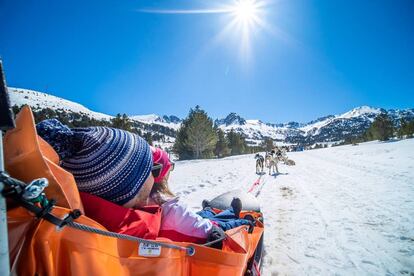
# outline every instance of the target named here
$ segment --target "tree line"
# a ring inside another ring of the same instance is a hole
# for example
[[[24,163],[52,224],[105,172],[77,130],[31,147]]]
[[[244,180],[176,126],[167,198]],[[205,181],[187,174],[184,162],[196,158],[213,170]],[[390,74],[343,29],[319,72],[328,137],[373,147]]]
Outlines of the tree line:
[[[350,137],[346,138],[342,144],[353,144],[375,140],[386,141],[394,137],[397,137],[401,139],[406,138],[412,138],[414,134],[414,119],[409,120],[402,118],[399,120],[399,124],[394,125],[392,119],[385,113],[380,113],[375,119],[371,125],[361,136],[355,137]]]
[[[144,138],[148,143],[152,145],[154,141],[165,141],[165,132],[169,136],[176,138],[172,151],[182,160],[188,159],[219,158],[234,155],[253,153],[261,151],[270,151],[274,146],[274,141],[269,137],[264,137],[261,145],[249,145],[244,134],[239,133],[232,129],[227,134],[220,129],[200,106],[196,106],[194,109],[190,109],[188,116],[183,121],[180,128],[177,132],[171,129],[161,126],[149,126],[143,123],[131,120],[126,114],[118,114],[109,120],[97,120],[86,115],[73,112],[67,112],[63,110],[54,110],[49,108],[33,111],[36,124],[45,119],[55,118],[70,127],[107,126],[126,130],[137,134]],[[393,137],[404,138],[411,138],[414,134],[414,120],[401,119],[396,126],[393,121],[385,112],[377,116],[369,128],[361,135],[356,137],[354,136],[347,137],[343,142],[337,145],[352,144],[375,140],[386,141]],[[19,113],[20,107],[13,105],[13,110],[15,114]]]
[[[175,143],[173,147],[173,152],[177,155],[180,160],[192,159],[211,158],[215,157],[220,158],[233,155],[252,153],[264,150],[263,145],[257,146],[248,146],[245,135],[238,133],[232,129],[227,133],[224,133],[213,121],[204,110],[201,109],[200,106],[196,106],[194,109],[190,109],[188,116],[184,119],[180,128],[177,133]],[[273,148],[273,142],[270,138],[266,138],[265,141],[271,141]]]

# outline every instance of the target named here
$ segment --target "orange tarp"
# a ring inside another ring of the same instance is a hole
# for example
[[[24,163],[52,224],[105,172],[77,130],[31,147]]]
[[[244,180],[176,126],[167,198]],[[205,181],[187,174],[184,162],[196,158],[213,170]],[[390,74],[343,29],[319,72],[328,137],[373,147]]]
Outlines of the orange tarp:
[[[139,242],[109,237],[72,228],[68,226],[60,229],[47,221],[34,218],[32,214],[21,207],[13,207],[9,203],[8,211],[9,243],[12,269],[12,273],[18,275],[167,275],[243,275],[248,261],[252,255],[263,233],[263,225],[258,225],[250,235],[247,231],[247,227],[243,226],[227,231],[228,237],[224,242],[222,250],[215,249],[195,244],[171,242],[163,240],[163,242],[185,247],[192,246],[195,250],[195,255],[189,256],[184,250],[162,247],[159,256],[151,257],[139,255]],[[52,212],[55,216],[62,218],[72,209],[83,209],[73,176],[58,166],[59,158],[51,147],[36,134],[33,117],[30,108],[24,107],[17,117],[16,122],[17,127],[6,134],[4,143],[6,168],[10,175],[27,183],[36,178],[45,177],[49,179],[49,186],[46,191],[47,197],[57,199],[57,205]],[[77,217],[76,222],[103,230],[107,230],[103,226],[85,216]]]

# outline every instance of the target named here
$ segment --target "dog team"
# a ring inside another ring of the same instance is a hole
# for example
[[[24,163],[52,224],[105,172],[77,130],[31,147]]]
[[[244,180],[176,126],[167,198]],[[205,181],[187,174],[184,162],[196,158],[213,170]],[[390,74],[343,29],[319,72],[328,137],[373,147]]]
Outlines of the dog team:
[[[258,153],[255,155],[256,163],[256,174],[260,174],[263,173],[265,167],[269,169],[269,175],[275,174],[279,174],[278,166],[278,162],[282,162],[285,164],[290,166],[295,165],[295,162],[287,157],[286,153],[287,151],[285,147],[276,147],[270,151],[265,153],[265,157],[262,155]]]

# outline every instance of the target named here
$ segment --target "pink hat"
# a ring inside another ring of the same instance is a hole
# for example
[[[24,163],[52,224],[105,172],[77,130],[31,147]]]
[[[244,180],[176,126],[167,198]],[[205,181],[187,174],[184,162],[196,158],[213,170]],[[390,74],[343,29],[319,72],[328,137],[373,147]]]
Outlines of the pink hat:
[[[168,153],[161,149],[156,147],[152,147],[151,145],[151,150],[153,158],[153,162],[155,163],[162,164],[163,166],[159,176],[154,179],[155,184],[156,183],[160,183],[166,175],[168,172],[171,166],[171,163],[169,159]]]

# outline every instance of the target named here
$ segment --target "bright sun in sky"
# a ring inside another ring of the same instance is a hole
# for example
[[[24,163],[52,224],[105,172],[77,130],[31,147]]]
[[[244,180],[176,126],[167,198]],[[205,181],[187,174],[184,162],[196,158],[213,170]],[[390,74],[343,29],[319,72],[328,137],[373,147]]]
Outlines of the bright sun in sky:
[[[235,4],[233,12],[237,19],[238,20],[242,22],[249,22],[253,20],[257,17],[257,11],[258,13],[257,7],[255,1],[249,0],[240,0],[235,3]]]
[[[163,9],[157,10],[152,9],[148,10],[144,9],[138,10],[140,12],[166,14],[188,15],[189,14],[223,14],[229,16],[229,21],[220,31],[212,41],[225,43],[232,37],[236,39],[239,49],[240,56],[244,61],[248,61],[250,58],[253,32],[258,30],[260,28],[265,29],[269,29],[269,25],[264,21],[264,11],[270,0],[230,0],[228,1],[219,1],[223,4],[219,6],[201,9]]]
[[[254,33],[253,32],[266,25],[263,19],[264,1],[256,0],[235,0],[228,8],[229,14],[231,18],[227,26],[223,30],[223,38],[227,36],[234,35],[238,41],[239,49],[239,56],[243,61],[248,63],[251,58],[252,51],[253,37]]]

